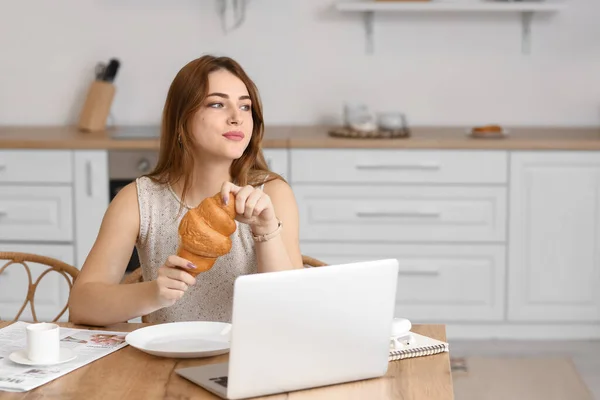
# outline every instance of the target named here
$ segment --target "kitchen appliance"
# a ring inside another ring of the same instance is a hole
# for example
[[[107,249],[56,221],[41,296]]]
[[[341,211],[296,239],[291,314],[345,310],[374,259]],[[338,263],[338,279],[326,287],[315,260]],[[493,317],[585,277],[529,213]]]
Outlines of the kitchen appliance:
[[[123,187],[135,180],[138,177],[148,173],[153,170],[156,165],[158,158],[158,150],[111,150],[108,152],[109,162],[109,192],[111,201]],[[135,248],[127,266],[127,272],[130,272],[140,266],[139,257]],[[140,131],[135,131],[139,134]]]
[[[134,126],[120,126],[110,131],[111,139],[122,140],[151,140],[160,138],[160,134],[161,128],[155,125],[138,125]]]

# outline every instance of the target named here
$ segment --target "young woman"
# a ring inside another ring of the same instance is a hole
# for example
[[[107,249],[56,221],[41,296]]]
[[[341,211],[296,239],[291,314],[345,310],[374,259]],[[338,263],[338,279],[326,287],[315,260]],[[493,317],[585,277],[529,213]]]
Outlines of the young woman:
[[[101,326],[124,321],[144,315],[154,323],[191,320],[231,321],[234,278],[244,274],[302,268],[298,234],[298,210],[291,187],[277,175],[269,171],[261,150],[264,125],[261,105],[257,88],[238,63],[227,57],[204,56],[185,65],[176,76],[168,92],[163,114],[159,160],[154,171],[123,188],[108,206],[97,238],[71,291],[69,302],[70,319],[76,323]],[[178,225],[185,213],[206,198],[219,193],[229,202],[231,192],[235,194],[236,230],[231,237],[233,245],[229,253],[219,258],[211,269],[194,277],[185,271],[174,267],[195,268],[190,261],[176,256],[178,244]],[[120,284],[134,245],[139,252],[144,283]],[[256,241],[263,234],[269,239],[265,241]]]

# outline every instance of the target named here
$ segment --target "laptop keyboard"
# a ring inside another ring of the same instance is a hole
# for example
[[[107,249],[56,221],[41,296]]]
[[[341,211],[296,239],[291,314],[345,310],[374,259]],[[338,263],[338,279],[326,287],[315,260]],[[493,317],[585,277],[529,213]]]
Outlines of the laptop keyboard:
[[[214,382],[226,388],[228,383],[228,377],[226,376],[222,376],[224,377],[210,378],[209,380]]]

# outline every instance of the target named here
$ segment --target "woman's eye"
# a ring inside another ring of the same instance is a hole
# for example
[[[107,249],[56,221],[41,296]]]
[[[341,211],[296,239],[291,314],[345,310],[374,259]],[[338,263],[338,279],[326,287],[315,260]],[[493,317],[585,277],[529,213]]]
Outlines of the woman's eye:
[[[209,107],[214,108],[222,108],[223,106],[223,104],[221,103],[213,103],[209,104]]]
[[[250,111],[251,109],[251,105],[243,105],[242,104],[241,109],[245,111]]]

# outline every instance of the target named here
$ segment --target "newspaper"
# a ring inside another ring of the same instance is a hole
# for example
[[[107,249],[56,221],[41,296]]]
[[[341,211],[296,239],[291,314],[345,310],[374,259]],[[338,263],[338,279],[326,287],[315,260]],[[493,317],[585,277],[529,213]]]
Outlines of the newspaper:
[[[27,345],[26,334],[26,327],[30,323],[18,321],[0,330],[0,391],[25,392],[47,383],[126,346],[125,337],[127,333],[98,330],[86,330],[60,327],[60,348],[70,348],[76,355],[76,359],[60,364],[45,366],[31,366],[18,364],[10,360],[9,356],[12,352],[24,349]]]

